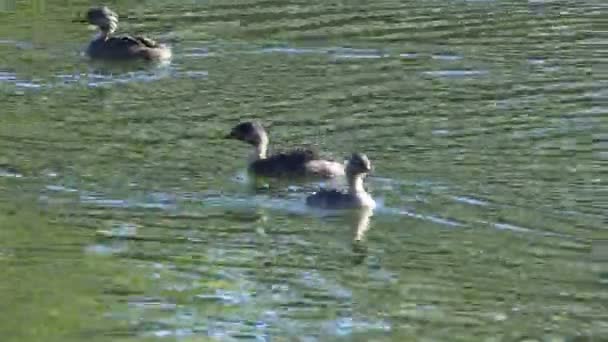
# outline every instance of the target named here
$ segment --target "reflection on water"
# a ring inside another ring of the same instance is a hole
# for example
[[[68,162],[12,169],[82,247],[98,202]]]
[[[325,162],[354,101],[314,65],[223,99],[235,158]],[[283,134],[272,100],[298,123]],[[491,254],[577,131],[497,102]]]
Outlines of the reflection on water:
[[[362,241],[365,235],[370,227],[370,220],[373,213],[373,209],[366,207],[356,211],[356,218],[354,226],[355,227],[354,231],[355,231],[354,241]]]
[[[116,84],[125,84],[135,82],[141,83],[154,82],[164,78],[181,78],[204,79],[208,77],[208,71],[203,71],[189,70],[181,71],[166,67],[159,67],[152,70],[131,71],[121,72],[116,73],[115,71],[102,69],[98,70],[93,69],[86,73],[68,74],[59,74],[55,75],[55,80],[51,80],[44,82],[41,80],[35,80],[27,81],[22,79],[18,79],[16,75],[7,73],[0,73],[0,82],[2,82],[13,85],[18,88],[37,89],[44,87],[77,86],[86,86],[91,87],[110,86]]]
[[[91,4],[80,2],[19,5],[0,14],[0,261],[0,334],[6,341],[75,340],[121,341],[234,339],[363,340],[606,340],[606,266],[602,252],[606,211],[603,189],[605,82],[596,67],[606,61],[597,51],[603,42],[596,28],[605,7],[602,2],[430,1],[378,1],[371,3],[250,1],[223,2],[118,4],[126,32],[145,33],[171,42],[175,58],[165,66],[92,64],[79,54],[90,37],[73,18]],[[373,211],[325,212],[306,208],[304,198],[324,183],[252,182],[243,175],[243,151],[220,139],[235,122],[257,119],[272,127],[272,141],[312,146],[340,157],[359,150],[373,157],[377,173],[366,182],[379,206]]]

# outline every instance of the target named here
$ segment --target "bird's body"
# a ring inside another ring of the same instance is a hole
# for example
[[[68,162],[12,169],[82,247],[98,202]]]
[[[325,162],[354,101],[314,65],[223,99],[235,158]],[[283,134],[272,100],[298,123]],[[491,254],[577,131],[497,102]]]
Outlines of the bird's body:
[[[262,175],[279,177],[292,175],[301,176],[306,176],[307,172],[306,164],[318,158],[317,154],[314,151],[301,149],[301,150],[277,153],[262,159],[256,159],[251,162],[248,167],[251,172]]]
[[[92,59],[109,60],[130,60],[139,59],[151,61],[154,60],[163,60],[171,58],[171,51],[166,47],[157,43],[153,40],[146,37],[119,36],[115,37],[98,37],[91,41],[86,51],[87,55]]]

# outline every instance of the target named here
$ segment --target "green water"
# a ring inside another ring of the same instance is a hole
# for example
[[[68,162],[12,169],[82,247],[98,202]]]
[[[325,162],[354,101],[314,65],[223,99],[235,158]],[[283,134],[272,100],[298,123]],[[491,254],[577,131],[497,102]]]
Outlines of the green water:
[[[605,32],[598,27],[607,10],[602,1],[263,1],[145,1],[109,4],[121,15],[120,32],[146,33],[173,47],[172,63],[155,67],[93,65],[80,55],[92,33],[74,19],[90,5],[83,1],[7,1],[0,8],[0,334],[2,341],[396,340],[455,341],[608,340],[608,248],[606,184],[607,131]],[[304,198],[319,184],[273,183],[253,188],[242,178],[248,146],[221,138],[240,120],[259,119],[268,127],[273,147],[314,146],[339,161],[354,151],[366,152],[376,168],[366,184],[379,204],[366,226],[363,212],[326,217],[303,207]]]

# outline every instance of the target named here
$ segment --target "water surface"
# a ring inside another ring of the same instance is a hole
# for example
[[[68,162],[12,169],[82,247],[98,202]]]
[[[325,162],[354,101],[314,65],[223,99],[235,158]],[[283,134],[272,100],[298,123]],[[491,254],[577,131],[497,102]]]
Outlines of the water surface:
[[[602,252],[606,233],[606,78],[602,73],[604,36],[596,29],[606,8],[601,1],[250,1],[151,2],[112,5],[120,14],[122,32],[144,32],[172,46],[175,59],[162,66],[108,66],[88,62],[80,53],[92,34],[73,20],[89,6],[89,2],[20,2],[0,10],[0,264],[0,333],[4,341],[171,341],[300,339],[304,341],[327,340],[602,340],[608,338],[608,270]],[[242,178],[248,147],[222,138],[235,123],[258,118],[269,128],[273,147],[314,146],[338,161],[355,151],[366,152],[376,168],[367,185],[380,205],[371,217],[357,213],[334,215],[306,210],[303,199],[319,185],[272,183],[254,189]]]

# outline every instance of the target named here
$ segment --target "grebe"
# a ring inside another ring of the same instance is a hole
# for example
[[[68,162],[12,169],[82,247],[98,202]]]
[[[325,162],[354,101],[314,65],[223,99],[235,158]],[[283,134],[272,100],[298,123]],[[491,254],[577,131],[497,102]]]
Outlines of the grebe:
[[[235,126],[226,137],[232,139],[236,139],[247,143],[253,146],[254,150],[249,160],[249,171],[258,176],[275,177],[305,177],[330,178],[345,175],[345,169],[342,163],[320,159],[319,155],[314,151],[306,149],[299,149],[267,156],[267,149],[269,140],[266,132],[262,125],[257,122],[244,122]]]
[[[366,191],[363,185],[363,181],[365,177],[371,170],[371,163],[366,155],[358,153],[354,153],[348,161],[346,169],[346,175],[348,182],[348,191],[344,192],[336,190],[331,190],[323,189],[311,195],[306,198],[306,204],[312,207],[327,209],[375,208],[375,202],[371,196]]]
[[[98,27],[100,32],[90,43],[86,51],[87,55],[92,59],[121,61],[132,60],[142,60],[155,61],[166,60],[171,57],[171,50],[166,46],[158,43],[153,40],[146,37],[136,36],[111,36],[118,27],[118,15],[107,7],[102,7],[89,9],[85,18],[89,23]]]

